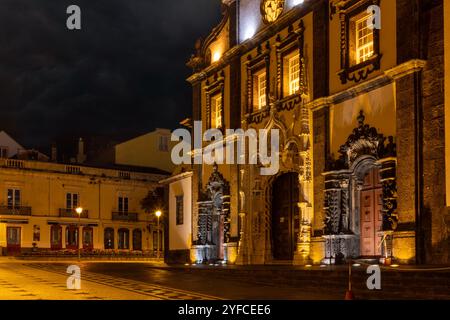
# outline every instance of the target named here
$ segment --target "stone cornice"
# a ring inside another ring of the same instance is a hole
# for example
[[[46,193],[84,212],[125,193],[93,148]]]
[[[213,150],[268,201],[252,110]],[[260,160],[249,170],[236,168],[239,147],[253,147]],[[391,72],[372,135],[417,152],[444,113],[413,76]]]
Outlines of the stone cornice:
[[[341,103],[354,98],[360,95],[382,87],[398,80],[408,75],[421,70],[426,66],[426,61],[422,60],[411,60],[407,62],[397,66],[384,72],[384,74],[372,79],[359,84],[328,97],[320,98],[310,102],[305,106],[312,110],[317,110],[330,105]]]
[[[163,180],[159,181],[159,184],[168,184],[191,177],[193,176],[193,172],[191,171],[187,172],[185,172],[168,178]]]
[[[386,71],[385,74],[390,78],[394,80],[397,80],[410,74],[420,71],[425,68],[426,64],[426,60],[421,60],[417,59],[415,60],[411,60]]]
[[[237,56],[241,56],[254,49],[260,44],[265,42],[296,21],[301,19],[313,10],[318,1],[306,0],[302,6],[294,7],[290,11],[283,15],[274,23],[265,26],[261,29],[251,38],[232,48],[226,52],[220,60],[199,72],[194,74],[187,78],[187,81],[192,84],[196,82],[204,80],[209,75],[218,71],[226,66]]]

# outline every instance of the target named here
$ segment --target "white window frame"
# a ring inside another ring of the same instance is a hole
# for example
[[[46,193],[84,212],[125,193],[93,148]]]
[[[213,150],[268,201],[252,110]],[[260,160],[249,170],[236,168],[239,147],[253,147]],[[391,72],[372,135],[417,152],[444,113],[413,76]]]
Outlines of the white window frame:
[[[299,54],[295,54],[295,55],[291,57],[288,59],[289,71],[289,95],[292,95],[298,93],[300,89],[300,58]]]
[[[265,71],[257,75],[257,90],[258,106],[258,110],[261,110],[267,106],[267,95],[266,97],[267,91],[267,74]]]
[[[220,93],[219,95],[213,96],[211,100],[211,105],[212,103],[211,110],[211,127],[214,128],[221,128],[223,125],[222,113],[223,111],[223,101],[222,96]]]
[[[129,213],[130,199],[127,195],[119,195],[117,199],[118,211],[121,214],[127,214]],[[121,205],[120,206],[121,200],[119,199],[122,199],[122,208]],[[127,204],[125,207],[125,203]],[[126,198],[126,202],[125,200]]]
[[[7,191],[7,206],[9,207],[16,208],[20,208],[22,204],[22,193],[20,189],[16,188],[8,188]],[[11,206],[9,199],[10,199],[9,194],[10,191],[12,191]],[[18,204],[17,201],[17,197],[18,199]],[[17,196],[18,193],[18,198]]]
[[[360,19],[356,20],[355,25],[355,32],[356,40],[355,44],[356,52],[356,64],[362,63],[368,60],[373,56],[374,52],[374,30],[369,28],[367,21],[370,19],[371,14],[367,14]],[[359,44],[361,40],[364,44]],[[360,35],[361,32],[365,33],[360,36]]]
[[[80,206],[80,194],[76,192],[66,192],[66,209],[70,210],[74,210]],[[67,203],[68,197],[70,194],[70,205],[68,205],[68,201]],[[74,204],[74,199],[76,195],[77,202],[75,206]]]

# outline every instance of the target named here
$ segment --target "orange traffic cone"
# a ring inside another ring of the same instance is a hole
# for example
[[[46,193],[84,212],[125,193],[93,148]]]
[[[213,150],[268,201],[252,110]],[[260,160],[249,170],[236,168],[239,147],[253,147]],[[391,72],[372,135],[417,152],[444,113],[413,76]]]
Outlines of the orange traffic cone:
[[[348,286],[348,290],[346,292],[345,296],[345,300],[349,300],[347,301],[354,300],[355,298],[355,297],[352,290],[352,278],[351,280],[352,272],[352,265],[350,261],[349,263],[349,273]]]

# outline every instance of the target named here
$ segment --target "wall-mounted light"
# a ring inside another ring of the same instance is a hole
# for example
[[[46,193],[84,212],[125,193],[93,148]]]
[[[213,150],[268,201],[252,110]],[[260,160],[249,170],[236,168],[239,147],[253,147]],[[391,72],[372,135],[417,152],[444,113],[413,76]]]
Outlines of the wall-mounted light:
[[[292,5],[294,6],[304,3],[304,0],[292,0]]]
[[[221,57],[221,52],[217,51],[213,54],[213,58],[212,61],[215,62],[219,61]]]
[[[255,27],[253,26],[247,26],[244,32],[242,41],[245,41],[253,37],[255,33]]]

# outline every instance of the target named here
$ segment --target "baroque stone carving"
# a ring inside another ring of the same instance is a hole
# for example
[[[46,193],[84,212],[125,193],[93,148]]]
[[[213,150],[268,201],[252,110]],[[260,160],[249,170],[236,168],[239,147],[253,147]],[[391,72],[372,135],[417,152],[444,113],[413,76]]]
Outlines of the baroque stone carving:
[[[340,194],[338,190],[333,190],[326,192],[325,199],[325,209],[326,213],[325,224],[325,234],[339,234],[340,230],[339,226],[340,222],[340,212],[341,214],[340,205]]]
[[[364,113],[361,111],[358,117],[358,127],[354,129],[345,144],[341,146],[339,159],[329,161],[327,167],[329,171],[325,173],[325,209],[324,233],[330,246],[327,252],[337,264],[347,257],[357,255],[358,241],[356,235],[360,233],[355,228],[359,228],[359,213],[358,194],[367,170],[376,167],[380,168],[380,180],[383,190],[382,196],[383,206],[383,223],[381,232],[391,232],[397,228],[398,220],[397,211],[396,160],[396,147],[393,136],[386,138],[375,129],[365,123]],[[353,218],[353,224],[350,223]]]
[[[359,126],[353,130],[353,133],[348,138],[346,143],[340,147],[339,154],[340,152],[340,156],[336,161],[333,155],[330,155],[327,161],[327,171],[349,169],[360,156],[369,155],[379,159],[389,156],[396,156],[396,148],[393,137],[388,138],[389,143],[385,146],[386,139],[382,134],[378,134],[377,129],[366,124],[365,123],[365,118],[364,113],[361,109],[358,119]]]
[[[285,0],[261,0],[261,4],[260,8],[263,19],[263,21],[267,24],[275,22],[278,18],[283,12],[285,4]]]
[[[211,175],[204,191],[200,191],[199,198],[198,236],[196,245],[218,245],[220,241],[217,238],[217,231],[220,230],[220,225],[223,224],[223,243],[228,243],[231,237],[230,232],[231,219],[230,216],[230,188],[229,184],[218,170],[216,163],[213,167],[213,172]]]

